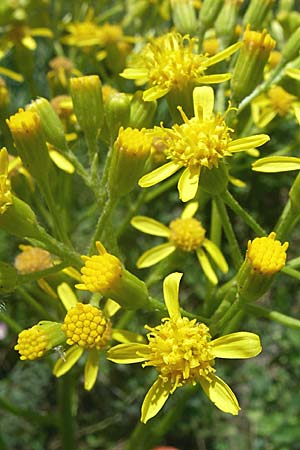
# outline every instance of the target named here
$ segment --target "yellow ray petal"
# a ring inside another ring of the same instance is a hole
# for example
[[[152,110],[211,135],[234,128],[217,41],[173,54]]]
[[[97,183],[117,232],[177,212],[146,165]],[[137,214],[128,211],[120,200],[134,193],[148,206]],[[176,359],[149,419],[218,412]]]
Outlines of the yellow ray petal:
[[[70,174],[74,173],[75,169],[72,163],[62,155],[62,154],[55,150],[50,150],[49,153],[50,157],[57,167],[65,172]]]
[[[166,95],[170,90],[169,88],[163,88],[159,86],[154,86],[144,91],[143,96],[143,100],[148,102],[153,101],[162,97]]]
[[[265,134],[258,134],[260,135],[255,135],[242,138],[231,141],[228,146],[228,149],[231,153],[243,151],[260,146],[264,144],[270,140],[269,136]]]
[[[213,112],[214,104],[214,92],[212,88],[207,86],[197,87],[193,90],[193,104],[195,117],[205,121],[209,120]]]
[[[200,265],[203,271],[210,282],[214,285],[218,284],[218,280],[216,275],[206,255],[203,250],[200,247],[196,252]]]
[[[178,186],[179,196],[182,201],[186,202],[193,199],[196,195],[198,189],[200,173],[200,166],[195,168],[191,172],[191,168],[186,168],[181,175],[178,182]]]
[[[203,240],[203,245],[211,257],[224,274],[228,272],[228,266],[226,261],[222,253],[218,247],[211,241],[207,239]]]
[[[108,359],[116,363],[127,364],[141,362],[145,361],[146,357],[149,353],[149,349],[148,345],[139,343],[129,343],[125,344],[120,344],[115,346],[111,348],[107,351],[107,359]]]
[[[84,373],[84,388],[88,391],[92,389],[97,379],[97,377],[99,369],[99,358],[100,352],[96,349],[92,349],[89,353],[87,360],[85,364]]]
[[[222,411],[233,415],[237,415],[240,409],[237,398],[228,385],[222,380],[218,377],[214,375],[210,375],[212,379],[212,382],[209,382],[205,379],[201,377],[199,380],[202,387],[204,391],[209,398],[215,405],[218,408]]]
[[[53,37],[53,32],[48,28],[34,28],[30,30],[30,32],[32,36],[45,37],[49,37],[49,38]]]
[[[145,343],[145,337],[141,335],[127,330],[123,330],[114,328],[111,335],[113,339],[121,343]]]
[[[74,345],[66,351],[64,355],[64,359],[60,358],[56,363],[53,370],[53,374],[57,377],[59,377],[63,375],[69,371],[76,363],[81,356],[84,350],[84,349],[78,346]]]
[[[170,233],[170,231],[168,227],[159,222],[154,219],[144,216],[135,216],[131,221],[131,225],[137,229],[143,232],[151,235],[165,237],[169,237]]]
[[[32,51],[36,49],[36,43],[34,39],[30,36],[26,36],[22,38],[21,42],[23,46]]]
[[[255,357],[260,353],[262,349],[259,336],[253,333],[247,332],[235,332],[237,333],[232,333],[213,340],[211,344],[213,348],[213,352],[215,357],[224,358],[237,359],[241,359]]]
[[[67,311],[71,308],[76,306],[78,301],[74,293],[68,284],[64,282],[59,285],[57,289],[58,295],[65,308]]]
[[[104,315],[107,317],[111,317],[115,315],[121,308],[121,306],[115,301],[111,299],[108,299],[105,304],[104,308],[103,309]]]
[[[179,287],[180,281],[183,275],[183,273],[176,272],[169,275],[164,279],[163,286],[164,299],[170,318],[175,319],[175,320],[181,317],[179,303]]]
[[[293,104],[294,112],[296,119],[299,125],[300,123],[300,102],[299,104],[298,102]]]
[[[148,70],[146,69],[140,68],[128,68],[119,74],[119,75],[124,78],[133,80],[140,79],[147,79],[148,74]]]
[[[138,181],[139,186],[143,187],[144,188],[152,186],[164,180],[172,175],[179,170],[182,166],[172,161],[171,161],[156,169],[140,178],[139,183]]]
[[[184,209],[181,215],[181,217],[182,219],[191,218],[194,216],[197,211],[199,205],[198,202],[191,202],[187,204],[187,205]]]
[[[168,242],[169,243],[162,244],[154,247],[145,252],[138,260],[137,263],[137,267],[140,268],[144,268],[149,267],[155,264],[169,256],[169,255],[175,251],[176,247],[172,244]]]
[[[296,170],[300,170],[300,158],[295,157],[283,156],[272,156],[268,157],[262,158],[252,164],[252,170],[260,172],[271,173],[282,172]]]
[[[225,74],[208,75],[202,76],[204,77],[199,78],[198,82],[205,84],[213,84],[225,82],[231,78],[231,74],[229,73],[223,73]]]
[[[167,400],[169,396],[171,391],[171,387],[169,383],[164,383],[161,378],[158,378],[151,387],[147,393],[145,397],[142,405],[141,414],[141,422],[146,423],[150,419],[156,415],[162,408]]]
[[[229,57],[238,50],[243,45],[242,42],[238,42],[234,44],[225,49],[224,50],[209,58],[209,61],[207,65],[206,63],[207,67],[208,67],[226,59]]]
[[[24,79],[22,75],[15,72],[11,70],[4,67],[0,67],[0,74],[3,75],[4,75],[18,82],[22,82]]]

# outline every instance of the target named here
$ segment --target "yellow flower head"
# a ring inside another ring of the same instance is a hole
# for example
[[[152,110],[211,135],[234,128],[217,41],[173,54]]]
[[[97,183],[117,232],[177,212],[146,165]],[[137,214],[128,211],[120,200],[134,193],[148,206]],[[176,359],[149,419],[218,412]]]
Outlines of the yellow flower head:
[[[39,271],[45,270],[53,266],[52,258],[49,252],[40,248],[27,245],[20,245],[20,249],[23,251],[15,258],[14,264],[19,273],[24,274]]]
[[[208,327],[204,324],[181,316],[178,297],[179,285],[182,273],[173,273],[164,279],[164,297],[170,318],[162,319],[162,323],[155,327],[146,327],[149,332],[147,336],[148,344],[133,343],[117,345],[108,351],[108,359],[118,363],[127,363],[142,362],[144,367],[149,366],[155,367],[158,372],[158,377],[146,395],[142,407],[141,421],[145,423],[159,412],[168,398],[177,388],[186,384],[192,384],[199,383],[210,400],[222,411],[236,415],[240,408],[235,395],[227,384],[215,375],[215,358],[246,358],[253,357],[260,353],[261,349],[259,337],[252,333],[242,332],[234,333],[212,340]]]
[[[219,160],[234,153],[250,149],[262,145],[269,140],[269,136],[261,134],[234,140],[231,137],[232,129],[227,126],[225,119],[221,114],[214,114],[213,110],[214,106],[214,93],[212,87],[198,87],[193,90],[194,116],[189,120],[179,107],[184,123],[180,125],[175,124],[171,129],[163,128],[164,133],[161,138],[165,148],[164,152],[169,162],[146,175],[140,179],[139,184],[142,187],[148,187],[154,185],[170,176],[183,167],[185,168],[178,182],[178,187],[180,199],[185,202],[194,198],[198,188],[200,173],[203,168],[211,169],[218,167]]]
[[[67,343],[70,345],[76,344],[85,349],[90,349],[95,348],[99,350],[106,346],[111,334],[111,326],[110,321],[105,318],[101,310],[91,305],[78,303],[68,311],[63,324],[62,329],[65,333],[67,337]]]
[[[267,237],[255,238],[253,241],[249,241],[247,251],[246,258],[249,262],[254,271],[264,275],[273,275],[278,272],[284,267],[286,260],[286,252],[288,248],[288,241],[283,244],[278,240],[276,240],[276,232],[272,232]]]
[[[197,53],[198,46],[196,38],[191,38],[187,35],[183,36],[176,32],[171,32],[154,39],[144,47],[140,53],[133,58],[132,63],[132,67],[125,69],[120,75],[125,78],[135,80],[138,85],[148,82],[151,87],[144,92],[143,98],[147,101],[158,99],[174,89],[181,90],[192,84],[207,83],[216,83],[225,81],[230,78],[230,74],[208,75],[204,75],[207,68],[228,57],[240,47],[240,43],[234,45],[212,57]]]
[[[192,202],[186,206],[181,216],[170,223],[168,227],[157,221],[148,217],[142,216],[137,216],[132,219],[131,224],[139,230],[147,234],[165,237],[168,239],[168,243],[159,245],[147,251],[138,259],[137,264],[138,268],[143,268],[151,266],[157,263],[171,254],[177,249],[186,252],[196,252],[199,263],[206,276],[212,284],[217,284],[218,280],[216,275],[211,265],[207,254],[211,257],[218,267],[225,273],[229,270],[223,255],[217,246],[211,241],[205,237],[206,231],[203,227],[200,221],[193,217],[198,208],[198,202]]]
[[[56,346],[64,342],[65,336],[61,329],[61,324],[54,322],[42,321],[35,325],[29,329],[24,330],[19,334],[17,343],[14,348],[19,352],[21,360],[34,360],[42,357],[50,350]]]
[[[85,266],[81,269],[82,277],[82,284],[77,284],[75,288],[83,290],[88,290],[92,292],[97,292],[104,293],[112,288],[120,279],[122,272],[122,265],[119,259],[113,255],[108,253],[99,241],[95,244],[100,255],[94,255],[90,257],[82,256],[82,258],[85,262]]]
[[[7,118],[7,123],[10,129],[12,134],[15,139],[21,138],[25,138],[28,135],[32,135],[41,130],[41,122],[39,117],[37,113],[33,111],[25,110],[21,108],[17,112],[8,119]]]
[[[276,44],[276,42],[271,36],[266,29],[261,32],[254,31],[250,29],[250,26],[247,26],[243,36],[243,41],[245,46],[250,52],[254,52],[258,51],[264,54],[269,55],[274,48]]]
[[[7,149],[4,146],[0,151],[0,214],[3,214],[12,203],[11,185],[10,181],[8,177],[8,168],[9,162]]]

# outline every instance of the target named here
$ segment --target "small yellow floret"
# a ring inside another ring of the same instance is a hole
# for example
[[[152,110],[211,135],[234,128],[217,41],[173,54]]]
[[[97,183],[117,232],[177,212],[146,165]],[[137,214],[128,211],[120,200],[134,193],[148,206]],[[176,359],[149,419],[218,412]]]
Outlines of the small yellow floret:
[[[195,250],[201,246],[205,237],[205,230],[197,219],[193,218],[177,218],[170,223],[169,227],[171,231],[169,239],[176,247],[186,252],[190,252]]]
[[[247,253],[246,257],[250,263],[251,266],[255,271],[265,275],[273,275],[278,272],[284,267],[286,259],[286,253],[288,246],[288,241],[283,244],[278,240],[275,240],[276,236],[276,232],[272,232],[266,237],[256,238],[252,241],[248,241],[248,246]]]
[[[64,323],[62,329],[65,333],[67,337],[67,343],[70,345],[76,344],[86,349],[91,349],[93,348],[100,349],[106,346],[111,334],[111,327],[110,322],[103,315],[102,310],[87,304],[77,303],[77,305],[69,310],[64,320]]]
[[[31,328],[23,331],[19,334],[17,344],[14,348],[20,353],[20,360],[34,360],[40,358],[45,355],[49,348],[49,339],[47,335],[41,328],[39,325],[36,325]]]
[[[147,334],[149,351],[146,361],[143,366],[154,366],[158,371],[163,381],[172,383],[172,392],[178,387],[188,383],[196,383],[201,376],[210,382],[210,374],[215,373],[214,364],[214,358],[210,342],[211,338],[208,327],[204,324],[197,323],[195,319],[193,320],[184,317],[176,319],[165,319],[162,324],[153,328],[145,326],[151,332]]]
[[[274,110],[281,116],[284,116],[290,112],[292,103],[296,100],[296,97],[286,91],[280,86],[273,86],[268,92],[268,97],[269,97]]]
[[[29,245],[21,245],[20,248],[22,251],[15,259],[14,265],[20,274],[24,274],[47,269],[53,266],[53,265],[50,253],[47,251],[37,247],[33,247]]]
[[[116,141],[116,145],[119,150],[120,151],[127,154],[128,156],[137,157],[139,156],[144,157],[150,150],[152,141],[152,137],[151,137],[145,133],[145,129],[139,130],[140,129],[125,128],[121,127],[119,131],[118,137]]]
[[[26,110],[25,112],[21,107],[18,112],[7,119],[7,123],[14,137],[17,136],[24,136],[29,135],[35,132],[41,128],[41,124],[40,119],[37,113],[32,111]]]
[[[251,30],[249,26],[248,26],[244,33],[243,37],[243,41],[246,47],[247,48],[251,51],[256,50],[260,50],[264,53],[268,53],[272,51],[276,45],[276,41],[268,34],[267,30],[263,30],[263,32],[259,32]]]
[[[83,256],[85,263],[81,270],[83,284],[75,285],[76,288],[93,292],[98,292],[104,294],[110,289],[112,289],[119,281],[122,275],[122,265],[119,259],[113,255],[107,253],[101,243],[97,241],[96,245],[100,255],[94,255],[90,257]]]

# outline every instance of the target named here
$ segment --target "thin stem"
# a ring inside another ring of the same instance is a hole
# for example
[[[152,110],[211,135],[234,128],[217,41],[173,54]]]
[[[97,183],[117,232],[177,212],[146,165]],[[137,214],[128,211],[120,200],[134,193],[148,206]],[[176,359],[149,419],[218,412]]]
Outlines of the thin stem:
[[[298,280],[300,280],[300,272],[291,267],[287,266],[286,266],[280,271]]]
[[[125,218],[116,231],[116,237],[117,237],[121,236],[126,229],[130,222],[133,216],[136,215],[140,207],[143,203],[146,194],[145,190],[142,190],[134,204],[131,207],[129,204],[129,209],[127,214]]]
[[[258,237],[267,235],[265,231],[252,217],[237,201],[230,193],[227,189],[222,195],[222,197],[225,203],[229,206],[231,210],[241,217],[248,226],[255,232]]]
[[[296,269],[296,268],[300,267],[300,257],[297,257],[291,260],[289,260],[287,267],[288,265],[288,267]]]
[[[239,245],[235,236],[235,234],[227,212],[224,202],[220,196],[215,196],[214,199],[216,203],[221,220],[224,231],[230,247],[232,259],[235,267],[237,269],[239,268],[242,262],[242,256]]]
[[[263,317],[268,319],[279,323],[285,326],[296,329],[300,329],[300,320],[294,318],[283,314],[279,312],[270,310],[261,306],[254,304],[246,304],[245,307],[246,310],[251,313],[258,317]]]
[[[68,373],[58,381],[58,394],[60,414],[60,419],[59,423],[61,434],[62,446],[62,450],[72,450],[76,449],[75,429],[75,425],[73,409],[73,404],[75,393],[74,385],[74,381],[73,377],[71,373]]]
[[[4,312],[2,308],[0,308],[0,321],[4,322],[9,328],[17,334],[18,334],[22,331],[22,327],[13,319],[6,313]]]
[[[299,214],[296,213],[291,201],[289,199],[282,212],[281,216],[280,216],[274,229],[279,240],[285,240],[299,219]]]
[[[39,304],[35,298],[30,295],[26,290],[20,287],[16,289],[16,290],[27,304],[36,311],[41,318],[51,321],[55,321],[55,318],[50,314],[48,312],[43,306]]]
[[[92,237],[90,246],[89,251],[89,255],[90,255],[94,252],[95,246],[95,242],[100,239],[103,234],[108,220],[113,210],[116,203],[116,199],[111,197],[109,197],[99,218],[96,227],[93,237]]]
[[[167,191],[174,186],[178,182],[180,174],[176,174],[162,184],[151,191],[146,195],[145,202],[147,203],[153,200]]]
[[[2,397],[0,397],[0,408],[16,416],[21,417],[30,422],[36,425],[51,425],[57,423],[57,419],[56,416],[48,414],[44,416],[37,413],[31,410],[20,408]]]

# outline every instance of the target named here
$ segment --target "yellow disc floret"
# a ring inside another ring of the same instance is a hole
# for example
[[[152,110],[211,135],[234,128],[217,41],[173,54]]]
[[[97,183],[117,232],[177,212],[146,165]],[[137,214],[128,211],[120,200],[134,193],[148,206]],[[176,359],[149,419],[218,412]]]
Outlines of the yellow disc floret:
[[[14,265],[19,272],[23,274],[44,270],[49,268],[53,266],[53,264],[50,253],[47,251],[37,247],[33,247],[28,245],[21,245],[20,248],[22,251],[15,259]]]
[[[189,383],[195,384],[200,377],[210,380],[210,374],[215,372],[214,366],[214,358],[210,342],[211,338],[208,327],[204,324],[197,323],[195,319],[193,320],[192,321],[185,317],[176,319],[164,319],[162,324],[153,328],[145,326],[150,332],[147,336],[149,343],[149,354],[143,366],[154,366],[160,374],[160,377],[166,382],[171,382],[173,391],[179,386]]]
[[[193,218],[179,218],[174,220],[170,223],[169,227],[171,231],[169,239],[175,246],[181,250],[188,252],[195,250],[201,246],[205,237],[205,230],[197,219]]]
[[[267,31],[268,30],[263,30],[263,32],[259,32],[251,30],[249,26],[248,26],[244,33],[243,40],[246,47],[251,51],[257,50],[263,53],[269,53],[275,48],[276,42]]]
[[[295,101],[296,97],[290,94],[281,87],[279,86],[273,86],[268,92],[268,96],[270,99],[273,108],[280,116],[284,116],[290,112],[293,101]]]
[[[79,303],[77,305],[69,310],[64,320],[64,323],[62,329],[65,333],[67,337],[67,343],[70,345],[76,344],[86,349],[90,349],[94,348],[99,349],[105,347],[110,337],[111,329],[110,321],[105,318],[101,310],[91,305]]]
[[[221,115],[217,114],[216,116],[212,116],[210,120],[202,121],[195,117],[189,120],[183,115],[185,122],[181,125],[174,125],[171,130],[166,129],[166,137],[164,140],[166,147],[165,153],[167,158],[183,166],[191,168],[199,166],[203,166],[210,169],[218,166],[218,161],[228,153],[228,145],[231,140],[230,133],[231,129],[226,124]]]
[[[246,258],[250,263],[251,267],[257,272],[266,275],[273,275],[279,271],[284,267],[286,259],[286,251],[288,247],[288,243],[281,244],[280,240],[275,240],[276,236],[276,232],[272,232],[266,237],[256,238],[252,241],[248,241],[248,246]]]

